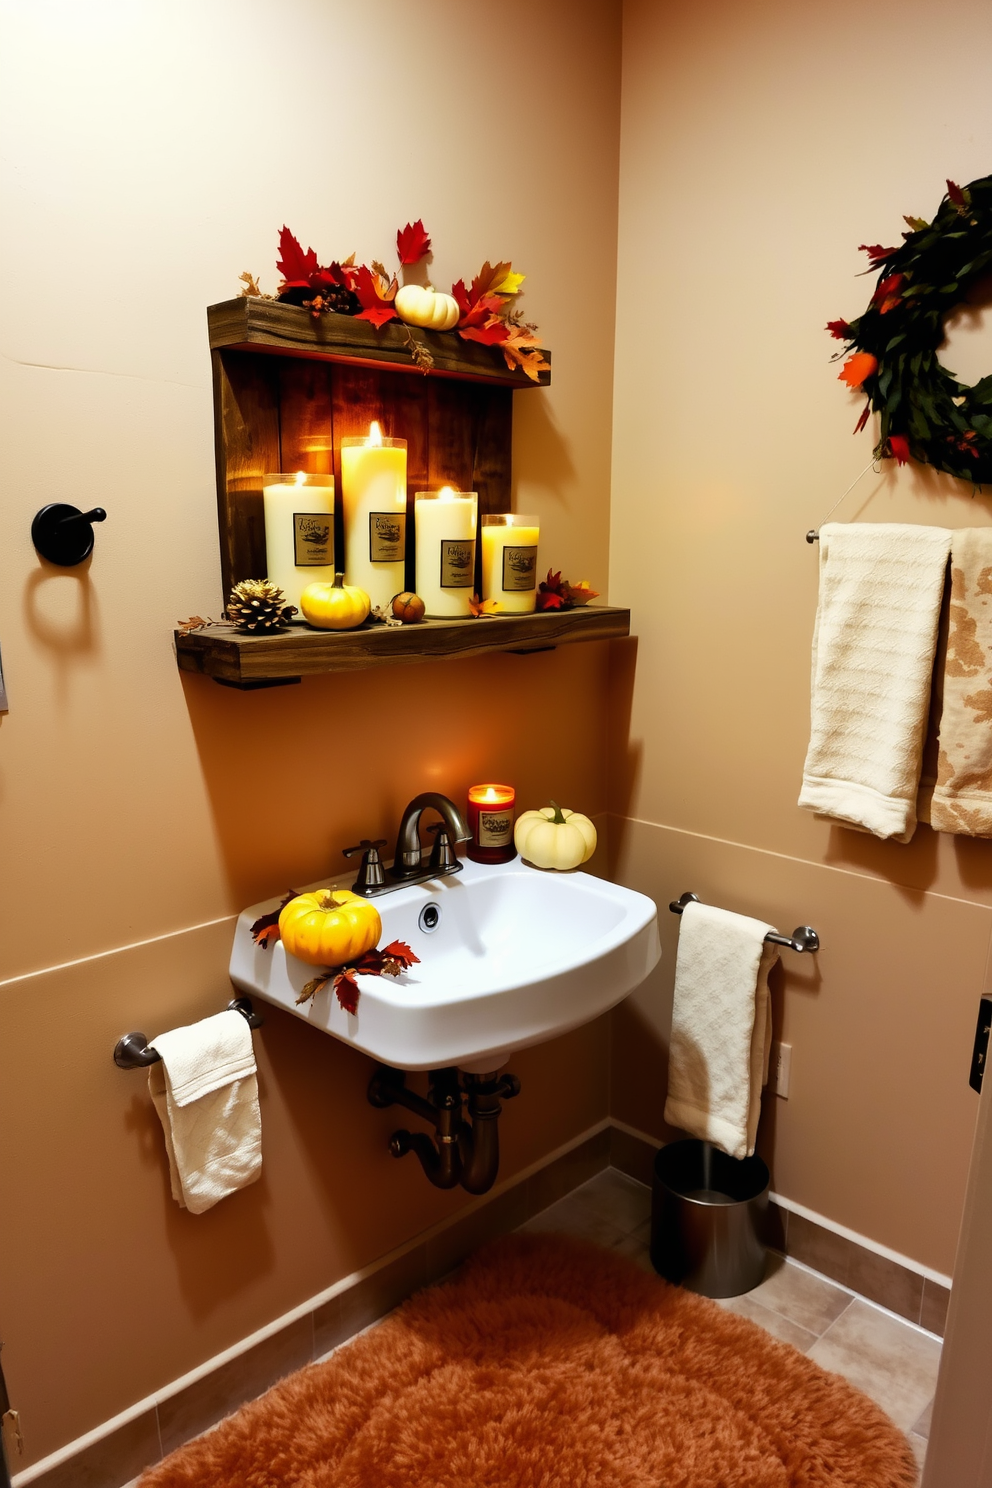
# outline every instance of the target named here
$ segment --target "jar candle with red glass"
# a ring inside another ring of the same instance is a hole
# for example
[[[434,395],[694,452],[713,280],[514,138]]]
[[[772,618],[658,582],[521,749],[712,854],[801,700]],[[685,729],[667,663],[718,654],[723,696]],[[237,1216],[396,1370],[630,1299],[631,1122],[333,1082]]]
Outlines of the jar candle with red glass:
[[[473,837],[467,847],[468,856],[474,861],[488,864],[505,863],[517,856],[513,841],[514,823],[515,791],[513,787],[503,784],[481,784],[470,787],[468,795],[468,823]]]

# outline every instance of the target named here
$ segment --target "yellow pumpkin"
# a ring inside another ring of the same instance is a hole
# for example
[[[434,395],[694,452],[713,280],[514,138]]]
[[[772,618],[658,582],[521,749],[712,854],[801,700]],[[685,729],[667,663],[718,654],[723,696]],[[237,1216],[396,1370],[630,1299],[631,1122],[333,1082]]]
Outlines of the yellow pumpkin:
[[[307,586],[302,592],[300,606],[305,619],[316,628],[332,630],[347,630],[361,625],[370,613],[371,603],[369,595],[359,587],[344,584],[344,574],[335,574],[334,583],[318,582]]]
[[[520,855],[536,867],[564,871],[576,868],[589,859],[597,847],[597,834],[594,824],[585,816],[559,807],[553,802],[549,807],[523,813],[518,817],[514,831],[514,843]]]
[[[403,286],[397,291],[394,302],[396,313],[405,323],[430,330],[445,331],[455,327],[460,317],[460,310],[457,302],[452,295],[434,291],[431,287],[412,284]]]
[[[356,959],[375,947],[382,932],[381,919],[375,907],[369,900],[348,890],[318,890],[297,896],[282,909],[279,918],[280,937],[287,952],[307,964],[324,967],[339,966]]]

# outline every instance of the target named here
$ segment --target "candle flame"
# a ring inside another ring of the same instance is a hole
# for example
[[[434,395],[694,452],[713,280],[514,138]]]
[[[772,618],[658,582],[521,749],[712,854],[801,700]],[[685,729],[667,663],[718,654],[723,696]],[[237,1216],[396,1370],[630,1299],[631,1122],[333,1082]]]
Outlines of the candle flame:
[[[455,500],[456,494],[453,488],[446,485],[440,490],[438,499],[445,501],[450,501]]]
[[[494,787],[490,786],[487,790],[484,799],[488,802],[494,802],[499,799],[498,794]]]
[[[383,442],[382,434],[380,426],[377,421],[371,421],[369,435],[367,443],[371,446],[381,446]]]
[[[295,483],[297,487],[299,487],[305,484],[307,477],[305,471],[298,471],[295,476]]]

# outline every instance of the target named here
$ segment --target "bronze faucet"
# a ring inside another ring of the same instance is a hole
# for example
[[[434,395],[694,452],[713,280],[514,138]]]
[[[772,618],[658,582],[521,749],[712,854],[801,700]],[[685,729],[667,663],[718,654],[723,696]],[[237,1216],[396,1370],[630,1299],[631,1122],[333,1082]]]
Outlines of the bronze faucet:
[[[450,798],[435,792],[423,792],[408,803],[401,817],[393,864],[386,869],[379,860],[378,848],[384,845],[382,841],[372,842],[365,839],[358,846],[344,850],[346,857],[364,849],[361,866],[353,888],[355,892],[372,897],[415,883],[461,871],[462,866],[455,853],[455,844],[472,839],[464,817]],[[436,811],[442,820],[426,828],[435,838],[428,862],[424,864],[424,850],[420,836],[420,822],[423,812],[428,809]]]

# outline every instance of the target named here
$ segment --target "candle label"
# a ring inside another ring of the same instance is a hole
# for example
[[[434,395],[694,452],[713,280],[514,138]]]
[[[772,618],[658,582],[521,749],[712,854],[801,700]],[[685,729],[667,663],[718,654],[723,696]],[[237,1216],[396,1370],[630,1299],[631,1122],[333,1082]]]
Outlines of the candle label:
[[[297,512],[293,514],[294,532],[294,559],[296,567],[317,566],[333,566],[334,560],[333,517],[328,513],[303,513]]]
[[[503,550],[502,590],[510,592],[535,590],[536,584],[537,546],[520,547],[507,545]]]
[[[482,847],[505,847],[511,843],[513,835],[513,811],[490,811],[480,810],[478,826],[478,845]]]
[[[369,545],[369,558],[371,562],[391,563],[403,561],[405,556],[405,536],[406,514],[391,512],[370,512],[369,517],[370,530]]]
[[[472,588],[474,584],[475,548],[475,540],[440,540],[440,585],[446,588]]]

